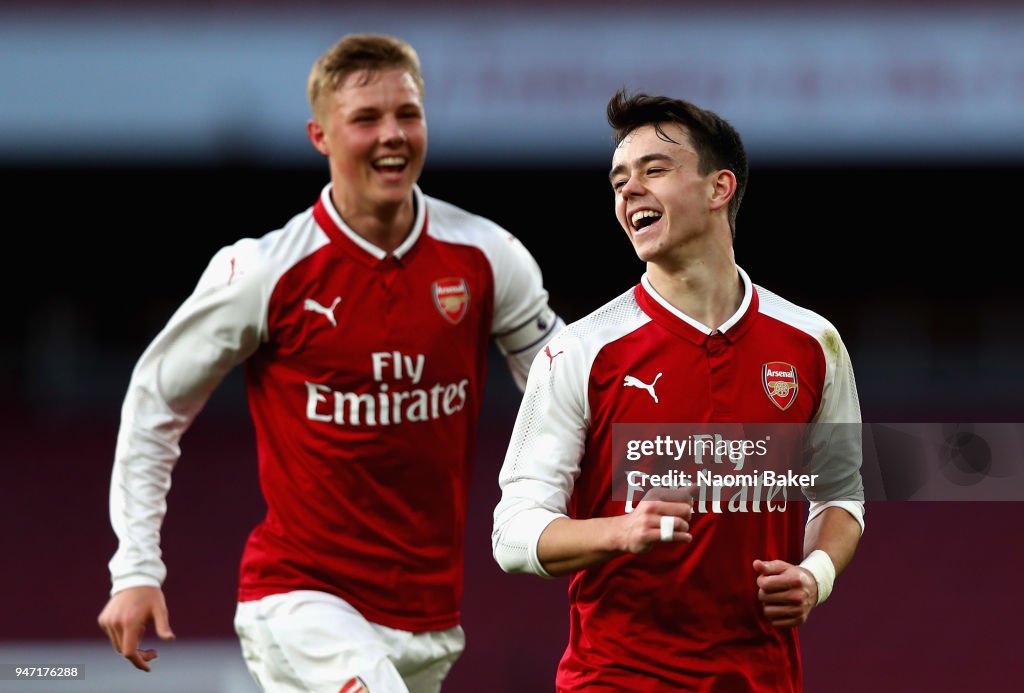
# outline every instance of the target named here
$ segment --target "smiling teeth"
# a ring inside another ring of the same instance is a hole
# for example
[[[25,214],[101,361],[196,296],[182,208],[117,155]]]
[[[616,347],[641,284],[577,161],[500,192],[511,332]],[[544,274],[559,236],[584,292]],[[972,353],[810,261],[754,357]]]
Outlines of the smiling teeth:
[[[651,210],[641,210],[634,213],[631,217],[631,223],[635,228],[641,220],[647,218],[657,219],[661,217],[661,213]]]
[[[382,166],[386,167],[403,166],[407,163],[405,157],[391,156],[380,158],[374,161],[374,166]]]

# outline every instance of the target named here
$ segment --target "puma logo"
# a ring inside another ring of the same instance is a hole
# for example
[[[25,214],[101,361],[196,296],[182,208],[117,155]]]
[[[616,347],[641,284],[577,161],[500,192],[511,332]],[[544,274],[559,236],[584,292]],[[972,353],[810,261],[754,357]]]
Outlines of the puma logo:
[[[658,380],[664,373],[659,372],[653,381],[649,384],[644,383],[638,379],[630,375],[625,376],[623,384],[624,387],[636,387],[646,390],[651,396],[656,403],[660,403],[658,397],[655,391],[655,385]]]
[[[316,312],[324,315],[334,328],[338,326],[334,314],[334,310],[341,300],[341,297],[336,297],[329,308],[323,306],[313,299],[307,298],[304,302],[304,310]]]
[[[338,692],[339,693],[369,693],[369,690],[361,678],[357,676],[350,679],[342,685]]]
[[[549,359],[549,372],[553,364],[554,358],[564,353],[564,350],[560,350],[560,351],[554,354],[551,353],[549,346],[545,346],[544,352]]]
[[[232,283],[233,279],[246,273],[237,269],[236,262],[236,258],[232,257],[230,260],[230,271],[227,283],[229,285]]]

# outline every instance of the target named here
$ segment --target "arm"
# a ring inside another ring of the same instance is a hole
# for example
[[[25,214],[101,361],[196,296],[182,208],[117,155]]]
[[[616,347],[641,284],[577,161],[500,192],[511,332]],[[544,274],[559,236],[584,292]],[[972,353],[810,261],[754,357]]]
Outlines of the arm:
[[[496,336],[496,342],[500,351],[505,357],[510,371],[517,386],[523,392],[531,364],[551,336],[558,333],[565,325],[561,318],[548,306],[545,299],[543,306],[524,323],[508,332]]]
[[[805,528],[804,547],[805,560],[814,550],[824,551],[828,556],[834,568],[836,577],[842,573],[852,560],[862,533],[861,523],[848,511],[839,507],[829,507],[815,517],[809,520]],[[817,600],[817,589],[815,596]]]
[[[806,622],[812,609],[824,601],[831,591],[833,581],[846,567],[852,559],[861,535],[861,524],[850,512],[840,507],[829,507],[810,520],[805,528],[804,549],[804,561],[796,566],[781,560],[755,560],[753,566],[757,573],[758,597],[762,603],[765,616],[776,628],[796,627]]]
[[[835,579],[851,561],[864,529],[864,493],[860,470],[862,460],[860,410],[852,367],[845,347],[830,324],[824,340],[834,348],[826,349],[827,361],[826,379],[821,405],[809,429],[808,442],[808,470],[819,475],[821,481],[814,487],[805,488],[804,493],[811,502],[804,537],[804,559],[798,567],[781,560],[755,560],[753,566],[757,574],[758,596],[764,607],[764,614],[774,626],[781,628],[795,627],[805,623],[811,610],[829,597]]]
[[[569,519],[567,510],[583,455],[590,415],[586,388],[593,357],[569,329],[565,329],[535,358],[499,479],[503,495],[495,511],[492,541],[495,559],[506,572],[527,572],[550,578],[597,564],[623,552],[644,553],[661,539],[661,516],[673,516],[672,541],[688,541],[689,489],[651,489],[631,514],[611,518]]]
[[[580,520],[561,518],[552,521],[541,534],[537,549],[538,560],[550,576],[562,576],[599,564],[624,553],[642,554],[651,550],[661,541],[692,542],[692,536],[689,532],[689,520],[692,514],[690,489],[670,489],[654,488],[647,493],[632,512],[618,516]],[[662,536],[662,517],[672,517],[672,535],[669,540]]]
[[[160,556],[159,538],[173,468],[180,454],[179,441],[224,375],[255,350],[259,343],[263,319],[260,275],[251,244],[242,243],[222,251],[212,260],[196,288],[142,355],[133,373],[122,410],[110,490],[110,519],[120,544],[109,564],[112,581],[111,598],[98,620],[116,648],[138,668],[149,671],[147,662],[156,657],[156,651],[137,649],[145,624],[154,622],[159,637],[173,637],[168,622],[166,605],[160,588],[167,572]]]
[[[525,572],[552,578],[538,557],[538,543],[548,526],[559,519],[567,519],[567,509],[582,458],[589,415],[583,385],[589,365],[577,340],[566,338],[566,330],[537,355],[533,363],[499,478],[502,496],[494,512],[492,544],[494,558],[505,572]],[[556,358],[549,358],[546,353],[557,354]]]
[[[541,271],[534,258],[514,236],[499,228],[499,240],[488,252],[494,271],[495,290],[493,334],[500,351],[505,357],[514,380],[520,390],[524,390],[531,365],[546,343],[566,325],[548,305],[548,292],[544,289]]]

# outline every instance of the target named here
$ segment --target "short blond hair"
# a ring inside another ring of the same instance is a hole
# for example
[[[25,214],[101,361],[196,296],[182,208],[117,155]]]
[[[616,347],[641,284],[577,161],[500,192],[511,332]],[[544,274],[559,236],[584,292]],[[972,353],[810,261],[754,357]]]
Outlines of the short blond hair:
[[[315,61],[308,77],[307,94],[314,117],[319,116],[324,96],[337,90],[350,74],[364,70],[373,72],[390,69],[400,69],[408,72],[416,84],[422,97],[425,90],[418,54],[410,44],[393,36],[378,34],[351,34],[343,37]]]

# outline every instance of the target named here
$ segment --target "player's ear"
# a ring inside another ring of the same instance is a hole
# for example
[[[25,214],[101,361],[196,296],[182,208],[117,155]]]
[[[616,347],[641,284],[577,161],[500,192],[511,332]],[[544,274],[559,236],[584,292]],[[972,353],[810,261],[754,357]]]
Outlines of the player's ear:
[[[711,196],[709,200],[710,208],[713,212],[728,206],[729,202],[736,193],[737,185],[736,175],[731,170],[725,169],[720,169],[713,174],[711,180]]]
[[[317,120],[311,118],[307,123],[307,135],[310,141],[317,150],[325,156],[329,156],[329,149],[323,127]]]

